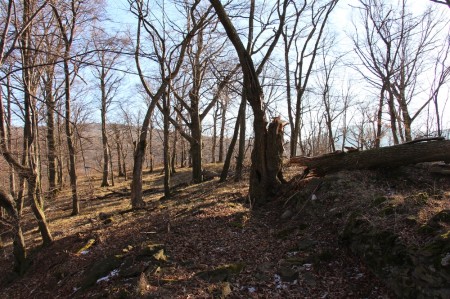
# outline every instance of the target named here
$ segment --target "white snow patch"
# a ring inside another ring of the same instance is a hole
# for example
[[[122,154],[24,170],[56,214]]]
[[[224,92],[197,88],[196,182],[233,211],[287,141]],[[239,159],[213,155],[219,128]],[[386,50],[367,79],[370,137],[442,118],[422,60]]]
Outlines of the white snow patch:
[[[100,278],[95,282],[98,283],[102,281],[108,281],[112,278],[118,275],[119,271],[120,270],[116,269],[112,271],[106,276],[101,278]]]

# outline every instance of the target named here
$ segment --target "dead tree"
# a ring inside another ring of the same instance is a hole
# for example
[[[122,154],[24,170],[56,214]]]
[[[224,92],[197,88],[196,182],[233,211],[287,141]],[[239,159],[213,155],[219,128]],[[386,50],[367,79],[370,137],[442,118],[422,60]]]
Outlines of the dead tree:
[[[424,162],[443,161],[450,164],[450,140],[444,140],[441,138],[436,138],[432,140],[428,139],[415,141],[398,145],[378,148],[362,151],[339,152],[313,157],[308,157],[298,156],[290,159],[290,163],[305,166],[319,175],[323,175],[342,170],[370,169],[385,168],[389,168]]]

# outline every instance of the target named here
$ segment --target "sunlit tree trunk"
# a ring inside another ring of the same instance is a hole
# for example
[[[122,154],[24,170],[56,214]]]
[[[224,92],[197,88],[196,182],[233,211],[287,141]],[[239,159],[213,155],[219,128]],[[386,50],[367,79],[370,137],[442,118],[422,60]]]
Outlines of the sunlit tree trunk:
[[[163,126],[164,134],[163,142],[164,174],[164,197],[168,199],[171,195],[170,186],[171,173],[170,162],[170,130],[169,132],[170,126],[169,117],[170,113],[169,100],[169,95],[167,92],[163,98],[163,114],[164,122]]]
[[[273,168],[268,168],[267,159],[267,122],[264,107],[264,95],[258,78],[258,74],[255,68],[251,57],[242,42],[237,32],[219,0],[210,0],[216,12],[218,17],[224,28],[238,55],[244,78],[243,83],[246,98],[252,109],[254,117],[253,123],[254,137],[254,145],[251,156],[252,163],[250,173],[250,181],[249,192],[250,200],[256,205],[262,204],[272,197],[280,185],[280,181],[277,177],[278,171],[275,172]],[[283,28],[287,2],[284,2],[280,11],[280,24],[274,39],[271,44],[271,50],[275,46],[281,33],[281,29]],[[270,49],[266,56],[267,60],[271,53]]]

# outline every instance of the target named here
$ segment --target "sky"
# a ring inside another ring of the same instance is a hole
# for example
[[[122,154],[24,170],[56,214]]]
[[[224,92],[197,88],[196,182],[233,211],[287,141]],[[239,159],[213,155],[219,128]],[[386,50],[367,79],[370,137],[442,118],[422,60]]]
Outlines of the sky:
[[[332,15],[331,20],[330,27],[336,28],[336,31],[339,32],[338,39],[340,50],[347,51],[352,51],[353,46],[348,34],[353,28],[351,20],[355,12],[351,10],[351,6],[358,6],[358,0],[341,0]],[[113,31],[123,31],[130,30],[130,32],[135,32],[136,20],[129,10],[129,5],[127,0],[107,0],[107,11],[111,18],[111,26]],[[421,12],[431,1],[423,0],[414,1],[410,0],[409,3],[414,12]],[[356,87],[358,96],[370,97],[373,92],[368,92],[368,88],[362,84]],[[334,82],[340,82],[345,85],[348,78],[356,77],[358,76],[350,71],[344,75],[342,75]],[[444,117],[445,115],[444,127],[450,128],[450,102],[445,108]],[[450,20],[450,10],[443,5],[434,4],[440,9],[449,15]],[[138,78],[129,78],[129,85],[131,89],[134,84],[138,84]],[[444,99],[449,97],[448,90],[441,96]],[[422,124],[416,121],[416,125],[420,127]],[[283,103],[278,106],[283,108]]]

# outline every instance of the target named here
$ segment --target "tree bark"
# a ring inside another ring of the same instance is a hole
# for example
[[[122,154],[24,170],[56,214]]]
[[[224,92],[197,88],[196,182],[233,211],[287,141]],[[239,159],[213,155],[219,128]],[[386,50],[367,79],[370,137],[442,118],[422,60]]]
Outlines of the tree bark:
[[[110,186],[108,178],[109,178],[109,153],[108,138],[106,130],[106,122],[107,104],[106,85],[105,81],[106,75],[103,64],[101,70],[99,77],[100,77],[101,101],[101,130],[102,136],[103,158],[103,167],[102,180],[101,187],[106,187]]]
[[[216,108],[214,109],[213,116],[213,126],[211,150],[211,163],[216,163],[216,157],[217,137],[217,121],[219,114],[219,102],[216,103]]]
[[[222,110],[221,115],[221,125],[220,129],[219,146],[218,162],[221,163],[223,162],[224,152],[224,145],[225,133],[226,115],[228,103],[226,102],[222,102],[221,105]]]
[[[13,242],[14,268],[15,273],[23,274],[26,263],[27,254],[26,253],[26,248],[22,231],[20,217],[15,206],[14,200],[12,196],[8,193],[0,189],[0,207],[6,211],[10,216],[13,220],[13,229],[14,233]]]
[[[264,107],[264,94],[258,78],[258,73],[255,68],[253,61],[250,55],[243,44],[235,28],[227,14],[223,6],[219,0],[209,0],[216,11],[218,17],[235,49],[239,59],[244,78],[243,83],[246,98],[252,109],[254,116],[253,126],[254,132],[254,146],[251,156],[252,163],[251,167],[250,176],[249,196],[251,201],[254,205],[262,204],[272,197],[280,182],[277,177],[277,173],[268,168],[267,163],[267,122]],[[267,54],[264,58],[266,62],[278,40],[283,26],[287,3],[288,2],[284,2],[279,27],[272,42]],[[259,67],[264,65],[263,61]]]
[[[423,162],[443,161],[450,163],[450,140],[439,140],[424,142],[408,143],[386,147],[376,148],[368,150],[362,151],[333,153],[310,158],[301,156],[291,158],[289,163],[305,166],[319,175],[322,175],[342,170],[370,169],[395,167]]]
[[[240,117],[239,132],[239,142],[238,153],[236,161],[236,168],[234,180],[236,182],[241,181],[243,176],[243,165],[245,157],[246,132],[246,99],[244,94],[243,92],[241,103],[239,110]]]
[[[170,138],[169,133],[170,135],[169,129],[170,125],[169,118],[170,114],[169,99],[169,93],[165,93],[163,100],[163,108],[164,126],[163,124],[164,130],[164,138],[163,142],[164,144],[163,148],[164,166],[164,197],[168,199],[171,195],[170,186],[171,173],[170,164]]]
[[[49,190],[50,198],[54,199],[56,196],[58,188],[57,187],[56,164],[56,148],[55,133],[54,112],[56,105],[53,95],[53,68],[48,71],[48,76],[44,83],[45,93],[45,101],[47,108],[47,148],[48,170]]]
[[[234,132],[227,151],[224,163],[220,177],[220,182],[225,182],[227,178],[230,165],[236,142],[238,137],[240,124],[240,119],[243,117],[241,111],[242,106],[245,106],[245,102],[241,101],[240,108],[239,108],[237,117],[235,125]]]
[[[64,54],[63,58],[64,80],[65,102],[65,128],[66,138],[69,154],[69,173],[72,196],[72,216],[79,214],[79,201],[77,189],[76,156],[75,148],[73,140],[73,130],[71,122],[71,73],[69,65],[73,40],[75,32],[75,21],[77,16],[75,6],[71,7],[73,15],[71,20],[65,20],[69,21],[71,26],[63,23],[63,18],[58,10],[53,4],[52,9],[59,27],[64,43]]]

